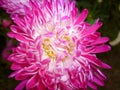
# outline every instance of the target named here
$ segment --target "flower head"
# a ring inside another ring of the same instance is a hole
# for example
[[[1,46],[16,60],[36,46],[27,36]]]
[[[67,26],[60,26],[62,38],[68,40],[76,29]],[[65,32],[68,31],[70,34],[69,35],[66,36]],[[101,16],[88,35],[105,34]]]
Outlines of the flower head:
[[[79,16],[78,11],[78,10],[75,5],[75,1],[65,0],[44,0],[40,2],[38,1],[34,1],[30,0],[29,4],[31,8],[31,9],[24,7],[25,13],[26,11],[24,18],[23,18],[16,16],[14,20],[16,24],[11,26],[12,31],[8,33],[9,37],[17,39],[20,43],[18,47],[14,49],[12,54],[9,56],[9,60],[13,63],[11,67],[12,70],[16,70],[9,76],[11,77],[15,77],[16,80],[20,80],[22,81],[16,88],[16,90],[21,90],[25,87],[28,90],[30,89],[35,90],[80,90],[78,89],[84,90],[88,88],[89,87],[93,89],[97,89],[97,85],[103,86],[104,85],[104,81],[107,77],[100,71],[98,67],[109,69],[111,67],[104,63],[96,57],[96,53],[98,53],[105,52],[110,50],[109,46],[105,44],[109,39],[106,37],[101,37],[100,32],[96,31],[101,27],[102,23],[98,20],[96,20],[96,23],[92,25],[84,21],[86,18],[88,14],[88,10],[84,9],[80,14]]]

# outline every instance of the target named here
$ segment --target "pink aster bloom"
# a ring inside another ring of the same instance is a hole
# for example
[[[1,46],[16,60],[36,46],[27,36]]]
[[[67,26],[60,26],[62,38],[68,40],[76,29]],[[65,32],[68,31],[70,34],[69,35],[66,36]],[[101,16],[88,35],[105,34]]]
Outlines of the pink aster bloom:
[[[101,37],[100,32],[96,31],[102,26],[102,24],[98,19],[93,25],[89,25],[91,24],[85,22],[85,20],[88,14],[88,10],[84,9],[79,15],[78,13],[78,9],[75,5],[75,1],[65,0],[44,0],[40,3],[31,0],[30,3],[30,7],[33,9],[30,9],[26,7],[24,9],[26,13],[26,14],[23,18],[16,16],[13,22],[17,24],[10,27],[12,31],[8,33],[9,37],[17,39],[20,43],[18,47],[14,49],[12,54],[9,56],[9,60],[13,63],[11,67],[11,69],[15,71],[8,77],[15,77],[16,80],[21,80],[21,83],[14,89],[17,90],[23,90],[23,88],[26,88],[26,90],[85,90],[89,87],[95,90],[97,90],[97,85],[102,86],[104,85],[104,81],[107,77],[98,69],[100,68],[98,67],[107,69],[111,68],[110,66],[104,63],[96,57],[96,54],[99,53],[105,52],[110,50],[110,46],[106,45],[105,43],[109,41],[108,37]]]

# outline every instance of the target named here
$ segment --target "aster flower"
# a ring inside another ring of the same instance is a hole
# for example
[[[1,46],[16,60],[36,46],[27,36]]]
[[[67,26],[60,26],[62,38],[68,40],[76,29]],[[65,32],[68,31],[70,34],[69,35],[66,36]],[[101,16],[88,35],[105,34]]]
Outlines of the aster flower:
[[[105,43],[109,41],[108,37],[101,37],[101,36],[100,32],[96,31],[102,26],[102,23],[97,19],[95,23],[92,25],[88,24],[90,23],[85,22],[85,20],[88,14],[88,10],[86,9],[80,12],[80,16],[78,13],[78,9],[75,5],[75,1],[65,0],[43,0],[40,4],[39,2],[30,0],[29,4],[32,9],[30,9],[26,7],[24,7],[25,13],[26,11],[24,18],[22,18],[18,16],[15,17],[14,22],[17,25],[12,25],[11,28],[11,32],[7,33],[9,37],[14,38],[20,42],[19,46],[16,48],[14,48],[13,53],[10,55],[8,60],[12,62],[11,69],[15,71],[8,77],[15,77],[16,80],[21,80],[21,83],[14,89],[17,90],[23,90],[23,88],[26,88],[26,90],[85,90],[89,87],[95,90],[97,89],[97,85],[102,86],[104,85],[104,81],[107,77],[99,70],[99,66],[101,68],[109,69],[111,67],[100,60],[97,58],[96,54],[99,53],[105,52],[110,50],[110,46],[106,45]]]

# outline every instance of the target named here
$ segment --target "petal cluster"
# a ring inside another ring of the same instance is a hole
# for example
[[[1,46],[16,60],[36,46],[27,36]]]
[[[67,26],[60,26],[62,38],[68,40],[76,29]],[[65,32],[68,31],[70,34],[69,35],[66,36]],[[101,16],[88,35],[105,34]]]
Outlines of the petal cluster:
[[[104,43],[108,42],[109,38],[107,37],[101,37],[101,36],[100,32],[96,31],[102,26],[102,23],[98,20],[92,25],[88,24],[90,23],[85,22],[85,20],[88,14],[88,10],[86,9],[85,9],[79,13],[78,14],[78,9],[75,5],[75,1],[65,0],[46,0],[34,1],[30,0],[29,5],[31,8],[24,6],[25,16],[22,18],[18,16],[14,16],[14,23],[17,25],[12,25],[11,28],[11,32],[7,33],[9,37],[14,38],[20,42],[18,47],[13,49],[13,53],[8,58],[12,63],[11,69],[15,71],[8,77],[15,77],[16,80],[21,80],[21,82],[16,88],[16,90],[23,90],[23,88],[26,88],[26,90],[84,90],[88,88],[89,87],[95,90],[97,89],[97,85],[102,86],[104,85],[104,81],[106,77],[99,69],[99,67],[104,68],[109,70],[110,66],[104,63],[96,57],[96,53],[100,53],[105,52],[110,50],[110,46]]]
[[[0,0],[0,7],[1,7],[5,10],[6,10],[7,13],[12,14],[10,15],[14,17],[13,18],[15,17],[13,15],[17,14],[18,15],[24,15],[25,13],[24,9],[24,5],[28,6],[30,9],[29,4],[29,0]]]

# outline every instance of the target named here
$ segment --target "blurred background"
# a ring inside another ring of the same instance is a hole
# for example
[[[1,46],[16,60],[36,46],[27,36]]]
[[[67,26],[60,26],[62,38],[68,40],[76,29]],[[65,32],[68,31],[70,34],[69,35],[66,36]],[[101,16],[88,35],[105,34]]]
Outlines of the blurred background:
[[[97,56],[104,62],[110,65],[113,68],[110,70],[102,70],[108,78],[107,79],[105,82],[105,86],[101,87],[99,87],[99,90],[120,90],[120,0],[77,0],[77,7],[78,7],[80,11],[85,8],[86,8],[89,10],[89,14],[86,20],[88,22],[92,24],[98,17],[103,22],[103,26],[101,27],[99,31],[102,32],[102,36],[108,36],[110,39],[109,45],[110,44],[112,48],[112,50],[106,53],[98,54]],[[6,60],[7,57],[10,53],[11,52],[10,49],[13,45],[13,42],[15,47],[17,41],[9,39],[6,34],[10,31],[9,26],[12,22],[10,19],[9,15],[7,14],[6,13],[4,10],[0,9],[0,90],[14,90],[14,89],[18,82],[13,79],[8,79],[9,74],[13,71],[10,70],[10,67],[11,63]],[[4,24],[5,23],[7,24]]]

